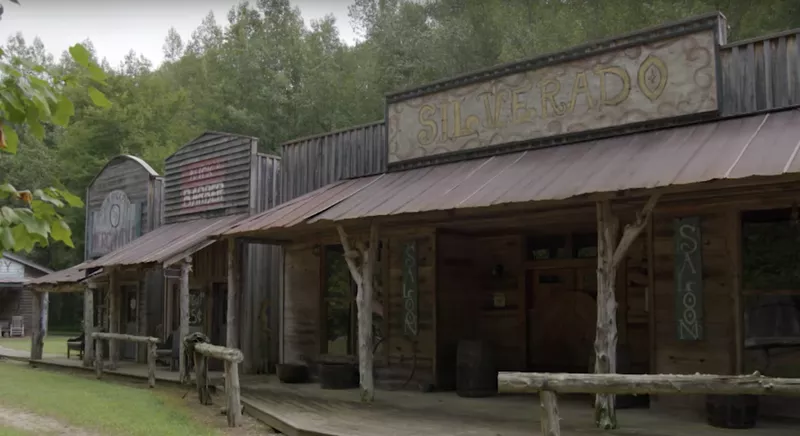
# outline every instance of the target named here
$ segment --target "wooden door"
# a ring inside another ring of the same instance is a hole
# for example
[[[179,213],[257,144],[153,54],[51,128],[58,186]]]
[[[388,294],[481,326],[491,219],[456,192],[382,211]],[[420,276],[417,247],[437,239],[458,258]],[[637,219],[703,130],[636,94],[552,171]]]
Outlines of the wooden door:
[[[132,285],[123,285],[121,288],[122,300],[121,302],[122,320],[124,328],[124,333],[131,335],[138,335],[138,286]],[[127,341],[122,341],[120,344],[122,356],[120,357],[125,360],[136,360],[136,350],[137,346],[135,342]]]
[[[596,314],[596,278],[593,282],[584,268],[564,268],[535,270],[528,272],[528,365],[531,370],[554,372],[587,372],[593,345]]]

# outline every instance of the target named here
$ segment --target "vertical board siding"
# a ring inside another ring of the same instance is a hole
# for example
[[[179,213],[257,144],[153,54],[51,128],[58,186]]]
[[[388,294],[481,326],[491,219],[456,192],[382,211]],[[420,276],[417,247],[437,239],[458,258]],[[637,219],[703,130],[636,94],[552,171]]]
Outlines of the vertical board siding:
[[[281,248],[273,245],[249,243],[243,243],[243,251],[241,281],[242,287],[240,329],[240,346],[245,356],[243,367],[244,373],[264,373],[269,372],[278,359],[278,302],[280,298],[280,279],[282,259]],[[280,199],[279,191],[281,162],[280,157],[258,154],[255,159],[251,184],[253,188],[250,206],[250,214],[260,213],[277,205]]]
[[[798,42],[799,30],[723,46],[720,52],[720,67],[722,94],[720,110],[723,116],[740,114],[763,110],[787,107],[800,104],[800,46]]]
[[[99,252],[92,252],[93,214],[101,209],[103,202],[110,193],[117,190],[124,192],[132,205],[141,205],[140,226],[139,236],[146,233],[159,225],[158,219],[151,219],[155,202],[151,195],[155,187],[157,175],[153,170],[142,161],[131,156],[121,155],[111,159],[106,165],[95,177],[87,189],[86,208],[86,233],[85,258],[95,258],[114,250],[106,250]],[[129,242],[125,240],[119,240],[119,246],[112,247],[115,249]]]
[[[229,134],[209,132],[188,143],[165,160],[164,218],[166,223],[170,223],[194,219],[248,213],[251,195],[251,166],[255,152],[256,142],[253,138]],[[217,193],[216,197],[205,203],[194,205],[187,205],[184,201],[185,190],[193,188],[210,188],[218,184],[223,186],[207,194]]]
[[[331,183],[344,179],[385,172],[386,165],[385,122],[379,122],[323,135],[301,139],[287,143],[282,146],[281,164],[283,169],[282,178],[281,201],[287,201]]]

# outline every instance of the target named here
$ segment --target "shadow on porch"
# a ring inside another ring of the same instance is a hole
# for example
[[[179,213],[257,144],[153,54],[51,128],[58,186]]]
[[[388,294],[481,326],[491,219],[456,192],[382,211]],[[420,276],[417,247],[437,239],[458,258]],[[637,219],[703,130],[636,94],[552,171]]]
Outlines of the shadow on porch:
[[[359,390],[323,390],[315,383],[290,385],[280,383],[276,377],[258,376],[242,377],[242,401],[247,413],[287,435],[308,436],[389,436],[433,435],[450,436],[528,436],[540,433],[538,396],[502,395],[490,398],[462,398],[453,393],[423,393],[407,391],[377,391],[373,405],[360,404]],[[800,424],[793,422],[779,422],[760,419],[757,428],[748,430],[726,430],[708,426],[700,414],[673,412],[661,412],[645,409],[618,410],[620,428],[613,434],[635,436],[723,436],[737,434],[751,436],[777,436],[800,432]],[[560,401],[562,435],[607,434],[595,428],[593,422],[593,409],[585,396]]]

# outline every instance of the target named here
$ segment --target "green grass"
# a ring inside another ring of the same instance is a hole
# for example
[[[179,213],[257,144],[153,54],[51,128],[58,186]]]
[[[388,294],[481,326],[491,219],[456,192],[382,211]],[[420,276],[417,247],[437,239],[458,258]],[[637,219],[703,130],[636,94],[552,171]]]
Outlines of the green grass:
[[[20,430],[12,427],[8,427],[0,426],[0,436],[33,436],[37,433],[26,431]]]
[[[62,356],[66,356],[66,340],[77,335],[48,334],[44,341],[43,353],[48,354],[52,354]],[[17,337],[11,338],[6,337],[0,338],[0,346],[21,351],[30,351],[31,343],[31,338],[30,336],[21,338]],[[73,350],[77,356],[77,351]]]
[[[180,398],[184,391],[173,387],[161,386],[154,389],[126,384],[114,383],[107,380],[99,381],[92,378],[90,374],[74,372],[58,372],[41,369],[35,369],[19,363],[0,363],[0,403],[6,407],[26,410],[36,414],[53,418],[70,425],[107,434],[125,436],[220,435],[219,431],[206,425],[197,417],[189,406],[189,399]],[[12,429],[7,433],[5,427],[0,427],[0,435],[18,436],[26,433],[14,433]],[[206,407],[204,413],[210,413]]]

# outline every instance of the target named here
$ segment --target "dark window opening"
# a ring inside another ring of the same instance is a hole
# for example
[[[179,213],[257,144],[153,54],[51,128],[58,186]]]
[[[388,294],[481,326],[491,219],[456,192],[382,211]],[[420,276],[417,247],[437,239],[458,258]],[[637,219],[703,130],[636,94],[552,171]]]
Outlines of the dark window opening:
[[[800,222],[792,208],[744,213],[742,217],[742,281],[744,298],[745,337],[750,342],[760,342],[790,338],[800,340]]]
[[[325,331],[326,337],[323,344],[323,352],[330,355],[346,356],[354,354],[355,344],[355,298],[357,290],[349,271],[342,246],[326,246],[324,250],[324,275],[323,294]]]

